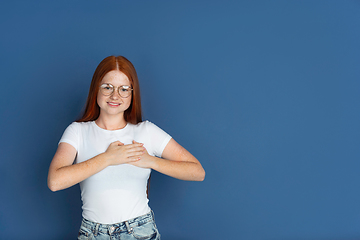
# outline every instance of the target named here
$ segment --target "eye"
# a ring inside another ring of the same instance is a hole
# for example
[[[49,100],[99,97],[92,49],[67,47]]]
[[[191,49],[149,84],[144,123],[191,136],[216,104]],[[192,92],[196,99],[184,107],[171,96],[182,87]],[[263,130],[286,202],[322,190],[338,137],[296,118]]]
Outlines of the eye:
[[[122,92],[127,92],[131,90],[130,86],[122,86],[120,90]]]
[[[107,84],[102,84],[101,87],[102,89],[107,90],[112,90],[113,88],[111,85]]]

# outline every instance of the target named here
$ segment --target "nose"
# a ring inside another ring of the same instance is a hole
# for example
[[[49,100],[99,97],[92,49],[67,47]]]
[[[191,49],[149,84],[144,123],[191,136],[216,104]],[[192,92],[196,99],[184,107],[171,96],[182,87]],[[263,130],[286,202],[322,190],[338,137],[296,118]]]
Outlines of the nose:
[[[122,97],[120,96],[117,87],[110,96],[111,99],[118,99]]]

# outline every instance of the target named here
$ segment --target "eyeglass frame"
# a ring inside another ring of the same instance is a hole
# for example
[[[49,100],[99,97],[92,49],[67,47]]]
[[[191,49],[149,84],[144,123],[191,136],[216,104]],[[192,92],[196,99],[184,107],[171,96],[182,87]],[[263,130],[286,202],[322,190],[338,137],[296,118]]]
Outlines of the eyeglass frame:
[[[99,88],[100,93],[105,96],[109,96],[113,94],[114,93],[116,88],[117,88],[117,93],[123,98],[127,98],[131,96],[132,92],[127,97],[123,97],[121,93],[120,94],[120,89],[124,87],[125,86],[130,87],[126,90],[133,91],[133,87],[132,89],[131,86],[127,85],[121,85],[118,87],[116,87],[109,83],[104,83],[100,85]],[[106,86],[112,87],[112,91],[111,93],[107,95],[102,92],[102,86],[104,85],[108,85]]]

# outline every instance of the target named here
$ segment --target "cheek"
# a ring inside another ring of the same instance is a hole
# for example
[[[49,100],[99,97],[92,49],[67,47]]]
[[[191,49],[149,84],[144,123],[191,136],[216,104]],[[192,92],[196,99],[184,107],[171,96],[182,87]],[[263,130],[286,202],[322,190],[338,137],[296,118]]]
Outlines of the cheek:
[[[129,108],[131,104],[132,100],[132,97],[131,96],[127,98],[124,102],[126,104],[127,108]]]
[[[99,107],[101,105],[98,103],[101,103],[102,99],[101,95],[99,94],[98,93],[96,102]]]

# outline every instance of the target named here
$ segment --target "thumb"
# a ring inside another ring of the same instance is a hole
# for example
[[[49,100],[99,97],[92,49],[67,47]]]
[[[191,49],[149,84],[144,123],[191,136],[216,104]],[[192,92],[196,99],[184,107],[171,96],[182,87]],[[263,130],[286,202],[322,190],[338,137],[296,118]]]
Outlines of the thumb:
[[[119,141],[115,141],[114,143],[115,143],[119,146],[123,146],[125,144]]]
[[[138,142],[137,142],[134,140],[131,142],[134,144],[142,144]]]

